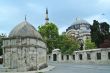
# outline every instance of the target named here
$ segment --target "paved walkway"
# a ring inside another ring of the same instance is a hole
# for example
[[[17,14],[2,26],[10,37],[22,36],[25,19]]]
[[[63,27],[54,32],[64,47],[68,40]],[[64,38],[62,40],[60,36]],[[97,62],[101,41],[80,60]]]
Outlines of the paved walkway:
[[[1,73],[36,73],[43,72],[43,73],[53,69],[56,67],[54,66],[50,66],[50,65],[46,68],[38,71],[34,71],[22,72],[0,72]],[[0,65],[1,68],[3,66],[1,65]]]
[[[91,64],[80,64],[66,63],[50,63],[50,65],[54,65],[56,67],[50,71],[44,73],[110,73],[110,65],[97,65],[93,64],[95,65]]]
[[[99,65],[93,64],[95,65],[91,64],[80,64],[66,63],[58,63],[52,62],[51,64],[50,62],[48,68],[43,69],[39,71],[38,72],[49,73],[110,73],[110,65]],[[0,72],[1,73],[38,73],[36,72],[38,71],[31,71],[27,72]]]

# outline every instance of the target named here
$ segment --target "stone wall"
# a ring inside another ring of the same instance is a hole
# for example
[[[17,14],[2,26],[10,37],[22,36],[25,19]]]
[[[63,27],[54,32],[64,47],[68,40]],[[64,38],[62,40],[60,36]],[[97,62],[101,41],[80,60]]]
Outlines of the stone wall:
[[[47,55],[46,52],[47,52],[45,43],[42,41],[37,39],[31,38],[25,38],[21,39],[22,38],[18,39],[9,39],[9,40],[7,39],[3,41],[3,63],[4,67],[8,68],[9,69],[16,69],[18,71],[28,71],[35,70],[43,68],[47,65],[47,58],[46,60]]]
[[[100,48],[96,49],[86,50],[81,51],[77,51],[73,52],[74,53],[70,55],[68,54],[62,54],[58,51],[55,52],[50,55],[48,55],[48,59],[49,61],[53,61],[54,57],[53,59],[53,54],[56,54],[57,56],[57,62],[67,62],[80,63],[84,63],[99,64],[110,64],[110,48]]]

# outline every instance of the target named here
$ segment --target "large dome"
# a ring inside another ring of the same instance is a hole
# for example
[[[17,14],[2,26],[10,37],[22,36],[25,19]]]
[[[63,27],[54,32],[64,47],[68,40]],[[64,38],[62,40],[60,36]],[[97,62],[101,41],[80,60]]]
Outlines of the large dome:
[[[22,22],[15,27],[10,33],[9,36],[10,38],[19,37],[30,37],[35,38],[42,39],[42,37],[39,33],[38,31],[37,33],[37,31],[31,24],[26,21],[25,21],[23,22]]]
[[[78,29],[79,29],[81,25],[83,25],[88,29],[90,29],[90,25],[86,20],[80,19],[76,19],[71,26],[66,29],[66,31],[73,29],[77,30]]]

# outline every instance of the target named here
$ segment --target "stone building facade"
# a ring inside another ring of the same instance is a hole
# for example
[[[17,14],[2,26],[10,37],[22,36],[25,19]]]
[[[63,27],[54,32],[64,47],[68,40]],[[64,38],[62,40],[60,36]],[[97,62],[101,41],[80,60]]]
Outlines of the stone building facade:
[[[48,60],[52,62],[56,61],[57,62],[66,62],[79,63],[83,63],[88,64],[86,63],[93,64],[110,64],[110,48],[105,48],[107,49],[103,48],[99,48],[101,49],[92,49],[88,50],[74,51],[73,54],[69,55],[70,54],[61,54],[60,50],[56,49],[58,50],[53,50],[52,54],[48,55]]]
[[[10,33],[8,37],[4,38],[3,39],[3,66],[8,69],[12,69],[10,71],[14,70],[17,71],[28,71],[40,69],[47,67],[47,60],[46,58],[47,54],[46,54],[47,52],[46,45],[43,40],[41,36],[33,26],[25,20],[25,21],[17,25]]]

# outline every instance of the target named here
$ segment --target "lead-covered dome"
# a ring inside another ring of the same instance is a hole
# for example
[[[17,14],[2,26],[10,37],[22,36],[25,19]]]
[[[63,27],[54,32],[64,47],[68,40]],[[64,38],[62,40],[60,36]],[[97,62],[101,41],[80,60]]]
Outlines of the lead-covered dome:
[[[76,20],[73,24],[73,25],[80,24],[89,24],[86,20],[80,19],[76,19]]]
[[[35,26],[33,26],[29,23],[27,21],[23,21],[25,22],[22,22],[15,27],[10,33],[9,36],[10,38],[21,37],[30,37],[35,38],[42,39],[42,37],[38,31],[37,33],[37,30],[33,27]]]
[[[71,26],[66,29],[66,31],[73,29],[78,30],[76,29],[80,29],[80,27],[83,27],[81,26],[88,28],[86,29],[90,29],[90,25],[86,20],[80,19],[76,19]]]

